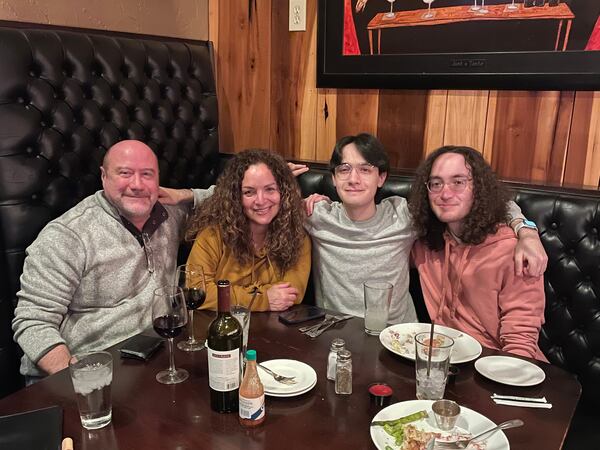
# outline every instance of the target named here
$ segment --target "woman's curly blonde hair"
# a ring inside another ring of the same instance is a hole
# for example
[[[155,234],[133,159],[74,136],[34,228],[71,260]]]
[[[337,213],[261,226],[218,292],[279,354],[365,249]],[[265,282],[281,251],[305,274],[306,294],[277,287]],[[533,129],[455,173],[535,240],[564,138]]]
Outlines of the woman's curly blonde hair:
[[[298,183],[284,160],[278,155],[264,150],[252,149],[238,153],[229,161],[217,181],[214,194],[199,206],[190,221],[186,233],[186,239],[193,240],[200,231],[209,226],[218,227],[225,245],[230,248],[235,256],[241,264],[247,264],[252,261],[255,250],[252,242],[249,221],[243,210],[242,203],[242,181],[248,168],[253,165],[265,164],[274,176],[280,193],[280,208],[278,214],[269,225],[264,245],[267,254],[283,274],[297,262],[305,235],[303,225],[305,215]]]
[[[464,219],[463,230],[460,237],[462,241],[468,244],[479,244],[485,239],[487,235],[495,233],[499,225],[507,222],[507,203],[510,198],[510,193],[503,183],[498,180],[492,169],[479,152],[473,148],[461,146],[444,146],[436,150],[417,168],[415,179],[412,186],[409,198],[409,208],[412,218],[412,222],[419,236],[424,239],[429,248],[433,250],[440,250],[444,248],[444,242],[443,233],[446,228],[446,224],[441,222],[434,213],[430,205],[428,191],[426,185],[429,179],[433,164],[437,158],[446,153],[454,153],[462,155],[471,173],[474,195],[471,210]]]

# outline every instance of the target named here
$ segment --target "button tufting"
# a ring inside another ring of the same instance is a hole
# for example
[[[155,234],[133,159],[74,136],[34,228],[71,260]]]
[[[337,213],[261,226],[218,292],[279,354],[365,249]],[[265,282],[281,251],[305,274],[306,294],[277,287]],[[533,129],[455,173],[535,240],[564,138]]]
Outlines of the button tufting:
[[[556,222],[552,222],[550,226],[552,229],[556,230],[558,228],[558,224]]]

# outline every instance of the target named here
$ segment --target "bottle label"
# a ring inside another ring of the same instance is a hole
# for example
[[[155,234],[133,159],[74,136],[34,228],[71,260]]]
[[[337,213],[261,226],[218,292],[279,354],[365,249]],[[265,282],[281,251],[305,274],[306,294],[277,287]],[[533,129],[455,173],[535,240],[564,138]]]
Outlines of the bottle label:
[[[265,398],[264,394],[259,397],[255,398],[247,398],[240,395],[239,398],[239,415],[241,419],[258,420],[265,416]]]
[[[207,345],[208,362],[209,384],[210,388],[220,392],[228,392],[239,388],[240,382],[240,352],[239,348],[231,351],[221,351],[210,349]]]

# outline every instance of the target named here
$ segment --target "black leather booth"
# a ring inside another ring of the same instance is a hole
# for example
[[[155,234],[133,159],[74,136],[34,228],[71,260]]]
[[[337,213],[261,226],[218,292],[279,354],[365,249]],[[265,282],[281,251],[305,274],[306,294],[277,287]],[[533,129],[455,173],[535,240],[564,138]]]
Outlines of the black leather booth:
[[[149,144],[159,156],[161,185],[175,187],[205,187],[214,183],[219,168],[218,115],[211,43],[166,38],[48,28],[36,29],[17,24],[0,23],[0,397],[23,385],[18,373],[18,348],[14,345],[10,326],[26,248],[46,223],[101,187],[99,167],[105,152],[114,143],[123,139],[139,139]]]
[[[541,239],[549,258],[548,266],[545,276],[545,291],[546,297],[545,322],[540,335],[540,347],[550,362],[576,374],[582,386],[582,399],[569,438],[571,449],[588,448],[590,436],[600,439],[600,413],[596,410],[600,404],[600,192],[508,183],[515,194],[515,199],[526,216],[537,223],[540,231]],[[298,179],[304,196],[320,193],[339,200],[326,165],[311,164],[311,170]],[[379,199],[394,195],[408,196],[412,176],[399,174],[390,176],[378,194]],[[419,287],[413,285],[419,278],[414,272],[411,276],[411,289],[420,319],[427,317]]]

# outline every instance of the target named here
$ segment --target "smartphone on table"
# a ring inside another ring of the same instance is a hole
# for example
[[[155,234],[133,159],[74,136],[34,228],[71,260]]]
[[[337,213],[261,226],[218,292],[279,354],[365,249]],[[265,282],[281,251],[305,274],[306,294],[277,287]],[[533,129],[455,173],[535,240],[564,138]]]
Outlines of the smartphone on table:
[[[320,308],[316,306],[308,305],[300,305],[293,307],[286,311],[279,313],[279,321],[287,325],[297,324],[312,320],[321,318],[325,316],[325,311]]]

